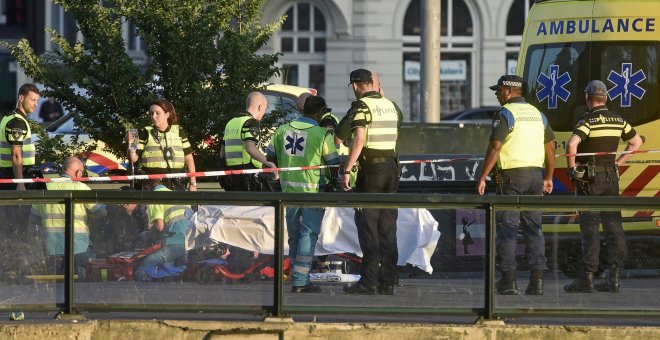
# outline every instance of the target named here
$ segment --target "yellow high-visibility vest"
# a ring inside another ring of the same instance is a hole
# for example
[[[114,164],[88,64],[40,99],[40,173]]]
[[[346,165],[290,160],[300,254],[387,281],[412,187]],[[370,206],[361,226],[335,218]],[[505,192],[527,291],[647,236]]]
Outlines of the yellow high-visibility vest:
[[[31,138],[31,129],[29,123],[21,113],[14,111],[13,113],[2,118],[0,122],[0,167],[6,168],[13,166],[12,157],[12,151],[11,153],[12,146],[7,139],[7,136],[13,136],[14,132],[12,129],[7,130],[7,126],[8,122],[15,118],[23,120],[27,127],[27,133],[23,139],[22,152],[22,164],[25,166],[30,165],[34,165],[36,156],[35,147]],[[22,130],[21,137],[23,137],[22,134],[26,132]]]
[[[503,106],[512,113],[514,121],[513,129],[504,140],[498,161],[498,166],[502,169],[510,169],[528,167],[543,167],[545,159],[544,141],[545,127],[542,115],[535,107],[527,103],[508,103]]]

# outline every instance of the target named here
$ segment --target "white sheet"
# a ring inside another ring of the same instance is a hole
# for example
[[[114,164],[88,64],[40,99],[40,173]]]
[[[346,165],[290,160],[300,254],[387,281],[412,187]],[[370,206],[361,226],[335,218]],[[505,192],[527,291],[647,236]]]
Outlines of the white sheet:
[[[187,249],[214,242],[221,242],[266,254],[274,254],[274,208],[268,207],[224,206],[200,206],[198,212],[191,217],[191,227],[188,231],[187,240]],[[438,224],[426,209],[399,209],[397,224],[397,239],[399,254],[398,266],[408,263],[432,274],[430,259],[435,250],[440,234],[437,228]],[[315,252],[316,256],[339,253],[354,253],[361,256],[356,227],[354,221],[354,208],[326,208],[321,230]],[[289,253],[285,235],[285,254]]]

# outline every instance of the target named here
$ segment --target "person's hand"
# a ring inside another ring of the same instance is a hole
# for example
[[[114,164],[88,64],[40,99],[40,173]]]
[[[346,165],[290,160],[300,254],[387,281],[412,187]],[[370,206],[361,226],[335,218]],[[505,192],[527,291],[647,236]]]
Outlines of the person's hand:
[[[480,195],[484,195],[485,193],[486,184],[485,180],[480,180],[478,184],[476,190],[477,188],[477,193]]]
[[[344,191],[349,191],[351,190],[350,183],[350,172],[345,172],[345,173],[341,175],[342,181],[341,180],[342,185],[343,186],[341,186]]]
[[[543,192],[547,194],[551,194],[553,190],[553,183],[552,179],[544,179],[543,184]]]
[[[270,168],[277,168],[277,166],[275,163],[268,161],[265,163],[263,163],[265,167]],[[274,172],[270,172],[273,176],[273,180],[279,180],[279,173],[276,171],[272,171]]]

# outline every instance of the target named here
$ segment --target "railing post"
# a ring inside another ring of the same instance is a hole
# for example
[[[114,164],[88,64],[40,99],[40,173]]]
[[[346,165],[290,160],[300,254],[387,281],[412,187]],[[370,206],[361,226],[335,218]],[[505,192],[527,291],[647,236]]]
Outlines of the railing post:
[[[75,297],[74,286],[76,273],[75,268],[74,245],[74,200],[73,193],[69,192],[64,203],[65,223],[64,254],[65,265],[64,272],[64,307],[56,317],[56,319],[71,320],[81,320],[86,318],[83,315],[78,313],[74,305]]]
[[[492,203],[487,206],[486,215],[486,247],[487,263],[485,285],[485,308],[483,318],[487,320],[490,320],[494,318],[494,295],[495,267],[495,244],[496,216],[494,206]]]
[[[74,252],[74,229],[73,225],[74,221],[74,203],[72,195],[70,193],[65,204],[65,235],[64,252],[65,256],[64,289],[64,314],[75,314],[74,303],[74,277],[75,273]]]
[[[283,231],[284,233],[285,215],[284,206],[281,200],[277,200],[275,206],[275,244],[274,265],[275,269],[274,284],[274,294],[272,315],[271,316],[275,318],[283,318],[287,317],[283,311],[283,269],[284,243],[283,245],[284,238]]]

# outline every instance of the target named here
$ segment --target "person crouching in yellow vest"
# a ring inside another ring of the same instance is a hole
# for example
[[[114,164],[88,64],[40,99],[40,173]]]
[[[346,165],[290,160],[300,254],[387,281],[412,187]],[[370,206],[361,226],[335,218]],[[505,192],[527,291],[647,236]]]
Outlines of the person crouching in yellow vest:
[[[270,144],[267,149],[268,159],[276,161],[279,166],[284,167],[317,166],[324,164],[339,164],[332,133],[326,129],[318,126],[318,122],[327,107],[323,98],[314,96],[307,99],[304,108],[304,116],[299,118],[292,122],[278,127]],[[289,256],[293,263],[292,276],[292,293],[317,293],[321,291],[320,287],[312,284],[309,277],[311,266],[324,212],[324,208],[313,208],[291,207],[286,210],[286,216],[289,246]],[[310,170],[281,172],[280,177],[280,182],[283,192],[318,193],[322,179],[320,168]]]
[[[186,212],[191,213],[191,207],[187,205],[153,204],[149,204],[147,208],[149,223],[147,232],[160,235],[160,243],[162,247],[158,250],[144,258],[135,272],[134,279],[137,281],[150,281],[153,279],[147,272],[155,270],[157,266],[173,267],[179,262],[186,259],[185,237],[187,229],[190,223],[186,216]],[[160,179],[150,179],[144,189],[162,192],[172,191],[164,186]]]
[[[32,209],[32,222],[43,227],[43,231],[49,271],[54,269],[55,274],[62,274],[64,270],[64,263],[62,259],[65,252],[64,246],[65,240],[65,204],[35,204]],[[74,257],[76,272],[80,280],[85,280],[86,264],[95,257],[89,235],[88,220],[88,214],[103,216],[106,210],[104,204],[78,203],[74,207],[73,215],[74,233]],[[61,178],[79,178],[83,176],[84,165],[77,157],[70,157],[64,163]],[[84,182],[50,182],[46,184],[47,190],[91,190]]]

